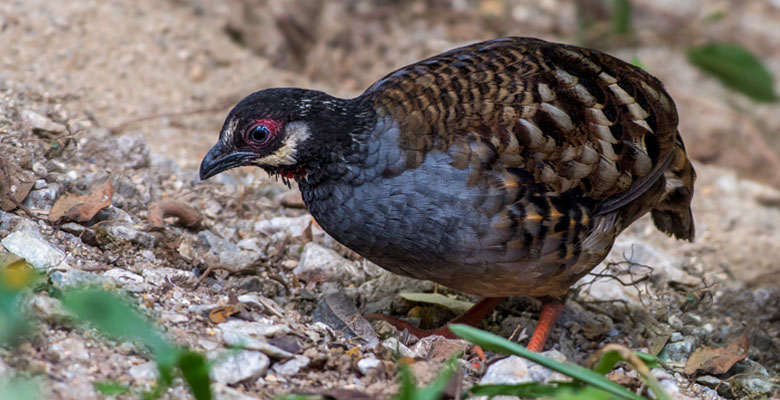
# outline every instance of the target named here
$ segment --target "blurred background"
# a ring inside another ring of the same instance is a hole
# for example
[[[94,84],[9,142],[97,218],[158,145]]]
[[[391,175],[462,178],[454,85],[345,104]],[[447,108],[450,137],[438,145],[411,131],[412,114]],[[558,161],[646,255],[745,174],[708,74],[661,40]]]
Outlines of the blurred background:
[[[182,167],[195,167],[216,136],[226,112],[238,99],[256,90],[276,86],[296,86],[320,89],[339,96],[354,96],[391,70],[464,43],[510,35],[531,36],[601,49],[640,65],[662,79],[679,106],[682,132],[695,159],[736,169],[740,174],[778,186],[780,182],[780,108],[771,103],[751,100],[737,89],[745,89],[756,98],[771,99],[778,85],[772,77],[780,74],[780,0],[401,0],[290,1],[250,0],[140,0],[4,0],[0,7],[0,84],[20,84],[50,100],[52,118],[92,129],[106,129],[114,134],[142,132],[149,140],[153,151],[175,158]],[[712,43],[732,43],[753,54],[766,70],[755,70],[738,55],[724,61],[717,49],[700,49]],[[725,74],[729,88],[708,71]],[[699,52],[699,68],[690,61]]]
[[[216,379],[225,391],[227,383],[261,398],[309,388],[353,388],[369,394],[369,398],[388,398],[394,390],[395,375],[383,371],[359,377],[353,365],[357,357],[378,357],[393,371],[395,354],[347,351],[341,336],[320,335],[313,316],[329,292],[347,293],[349,306],[420,317],[420,306],[394,297],[397,291],[431,292],[434,285],[379,273],[313,227],[296,190],[274,182],[258,169],[241,169],[201,183],[195,175],[201,159],[215,142],[227,111],[244,96],[267,87],[292,86],[322,90],[337,96],[355,96],[390,71],[463,44],[510,35],[530,36],[600,49],[642,67],[661,79],[678,105],[681,132],[699,174],[694,201],[697,242],[679,243],[657,233],[645,217],[620,236],[600,276],[623,282],[585,277],[554,335],[564,356],[577,363],[604,340],[662,352],[680,368],[696,345],[733,343],[749,333],[751,348],[733,347],[745,361],[723,376],[666,375],[693,398],[715,391],[727,398],[776,396],[780,363],[780,192],[752,180],[780,188],[780,109],[777,98],[780,63],[780,0],[282,0],[0,0],[0,210],[0,235],[9,253],[52,250],[57,263],[46,270],[53,285],[72,284],[88,277],[133,291],[175,342],[212,355],[236,345],[224,340],[229,329],[203,312],[235,305],[235,294],[260,294],[286,308],[264,315],[294,334],[290,354],[274,358],[250,375]],[[0,398],[20,398],[3,395],[3,377],[14,371],[41,373],[53,398],[100,399],[92,383],[118,381],[136,391],[154,384],[154,363],[129,347],[109,344],[59,321],[57,295],[35,292],[34,319],[0,292]],[[203,227],[178,227],[170,217],[163,232],[151,229],[150,213],[157,200],[171,200],[202,212]],[[329,257],[352,269],[336,269],[319,283],[298,276],[305,248],[337,249]],[[490,322],[489,329],[509,338],[532,324],[535,311],[519,299],[508,310]],[[53,203],[97,192],[90,215],[61,226]],[[3,329],[26,320],[36,321],[36,339],[9,352],[3,346]],[[432,378],[444,360],[417,363]],[[52,272],[66,257],[73,269]],[[426,306],[430,314],[447,318],[440,308]],[[13,232],[19,248],[7,245]],[[104,192],[113,192],[113,198],[104,204]],[[473,383],[481,378],[472,372],[467,378]],[[10,270],[1,257],[0,272]]]

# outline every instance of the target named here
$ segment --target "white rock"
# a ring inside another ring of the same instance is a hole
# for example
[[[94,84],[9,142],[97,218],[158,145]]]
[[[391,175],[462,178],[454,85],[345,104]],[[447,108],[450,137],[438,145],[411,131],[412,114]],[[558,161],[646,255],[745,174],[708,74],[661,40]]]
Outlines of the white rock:
[[[8,251],[18,256],[23,258],[34,267],[44,272],[49,272],[53,270],[58,270],[65,271],[71,268],[65,260],[66,254],[61,250],[47,241],[40,233],[34,230],[20,230],[11,233],[0,242]]]
[[[398,341],[398,339],[392,337],[385,340],[381,343],[383,347],[392,351],[393,352],[398,354],[403,357],[414,357],[415,353],[406,346]]]
[[[66,128],[64,125],[54,122],[42,115],[38,113],[31,110],[23,110],[21,114],[22,114],[22,118],[32,129],[39,130],[56,133],[60,133],[65,132]]]
[[[381,361],[377,359],[371,358],[363,358],[357,362],[357,367],[361,375],[367,375],[371,371],[377,368],[381,365]]]
[[[262,375],[267,371],[270,364],[269,358],[261,352],[249,350],[242,350],[244,351],[232,352],[227,357],[217,359],[211,371],[212,378],[218,382],[226,384],[234,384],[244,380],[258,377]]]
[[[262,339],[258,339],[232,331],[223,331],[223,339],[226,344],[247,349],[260,351],[269,356],[280,359],[286,359],[294,356],[293,354],[269,343]]]
[[[307,356],[298,355],[293,358],[289,360],[282,363],[278,363],[274,365],[272,369],[278,374],[283,376],[287,376],[297,374],[303,368],[307,366],[311,361]]]
[[[259,400],[259,398],[247,395],[237,390],[223,384],[215,382],[211,384],[212,391],[215,400]]]
[[[144,278],[140,275],[134,273],[121,268],[113,268],[103,273],[103,276],[111,279],[117,282],[124,284],[137,284],[144,283]]]
[[[299,238],[303,236],[311,224],[312,220],[311,216],[307,215],[303,215],[299,217],[278,217],[267,220],[259,221],[255,223],[254,228],[255,231],[268,235],[272,235],[279,232],[283,232],[287,236],[291,238]]]
[[[480,384],[514,384],[534,382],[566,381],[571,380],[559,373],[550,370],[526,359],[516,356],[510,356],[496,362],[489,366],[483,377],[480,381]],[[562,362],[566,360],[565,356],[557,351],[551,350],[540,354],[544,356]],[[503,400],[514,399],[516,397],[502,396],[492,398],[496,400]]]
[[[0,380],[9,377],[13,374],[13,370],[1,359],[0,360]]]
[[[134,366],[128,369],[128,374],[135,380],[139,382],[144,383],[152,381],[156,381],[158,377],[158,372],[157,365],[154,361],[150,361],[145,363]]]
[[[218,325],[218,328],[223,332],[223,338],[225,334],[231,335],[241,335],[249,338],[256,337],[266,337],[289,333],[290,329],[289,326],[276,324],[267,319],[252,322],[234,319],[232,319]]]
[[[346,259],[333,250],[324,247],[313,242],[310,242],[305,245],[301,256],[299,265],[292,272],[302,280],[309,282],[321,282],[356,278],[361,281],[364,280],[364,275],[362,270],[356,267],[354,263]]]
[[[68,338],[52,344],[52,350],[57,353],[61,360],[88,360],[90,356],[83,341],[75,338]]]

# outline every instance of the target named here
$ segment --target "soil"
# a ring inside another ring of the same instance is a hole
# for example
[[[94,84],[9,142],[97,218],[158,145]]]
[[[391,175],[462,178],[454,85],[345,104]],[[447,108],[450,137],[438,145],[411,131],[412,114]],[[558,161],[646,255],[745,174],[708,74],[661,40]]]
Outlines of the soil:
[[[209,317],[213,308],[241,304],[239,319],[287,327],[263,339],[288,352],[271,356],[265,370],[240,381],[214,384],[221,398],[267,398],[288,393],[341,389],[363,391],[373,398],[389,398],[398,387],[394,352],[333,328],[319,311],[340,292],[359,310],[388,312],[434,325],[452,312],[445,308],[416,304],[397,297],[396,292],[437,292],[470,301],[476,300],[431,284],[395,277],[360,259],[311,223],[293,190],[256,169],[243,168],[202,183],[196,178],[200,159],[215,142],[225,114],[242,97],[261,88],[284,86],[314,88],[339,96],[355,96],[388,71],[461,44],[508,35],[534,36],[596,47],[628,60],[635,59],[663,81],[679,106],[681,130],[699,173],[694,201],[697,241],[680,243],[655,231],[648,219],[641,219],[622,235],[609,258],[577,287],[548,345],[578,364],[607,342],[655,353],[666,345],[667,354],[688,340],[693,348],[734,343],[746,334],[749,340],[748,358],[722,374],[684,373],[689,352],[665,365],[676,398],[777,397],[780,374],[780,240],[780,113],[776,104],[757,104],[727,89],[686,62],[685,47],[712,41],[737,41],[761,57],[775,76],[780,75],[780,7],[777,2],[696,0],[685,2],[633,0],[634,26],[631,34],[613,34],[609,8],[599,1],[442,0],[315,2],[311,1],[97,0],[8,0],[0,4],[0,156],[17,189],[29,182],[39,200],[26,199],[27,212],[4,203],[0,221],[0,239],[14,232],[34,232],[65,254],[69,270],[47,269],[52,285],[66,287],[80,281],[96,281],[131,293],[173,341],[213,355],[228,348],[226,328]],[[78,328],[56,311],[56,299],[36,292],[28,306],[39,318],[35,335],[19,347],[0,350],[0,380],[11,371],[43,377],[46,398],[101,398],[93,383],[113,380],[143,390],[154,384],[148,355],[128,343],[112,342],[87,329]],[[48,222],[54,199],[67,193],[89,194],[109,178],[113,185],[113,205],[80,222]],[[538,303],[513,297],[488,318],[481,327],[523,343],[538,314]],[[198,211],[200,225],[186,228],[169,216],[153,227],[148,218],[152,204],[168,199]],[[301,272],[302,254],[318,254],[311,242],[337,253],[320,253],[342,264],[337,270],[317,269],[322,279]],[[446,356],[416,353],[418,379],[428,381]],[[465,384],[478,382],[486,367],[462,363]],[[374,327],[382,340],[392,334],[411,346],[414,341],[378,323]],[[187,398],[185,386],[179,381],[165,396]],[[361,359],[380,359],[379,367],[360,372]],[[768,385],[756,387],[738,375],[752,376]],[[704,384],[703,374],[720,383]]]

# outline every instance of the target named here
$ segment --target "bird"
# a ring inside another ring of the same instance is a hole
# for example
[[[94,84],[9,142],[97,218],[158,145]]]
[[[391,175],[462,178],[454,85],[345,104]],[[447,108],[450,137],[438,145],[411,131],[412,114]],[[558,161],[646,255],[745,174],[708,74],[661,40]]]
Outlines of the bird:
[[[388,271],[416,279],[429,280],[461,292],[484,298],[454,321],[476,325],[507,296],[524,295],[542,300],[541,314],[526,348],[540,352],[563,309],[570,287],[605,259],[619,233],[648,212],[656,228],[674,238],[693,241],[695,228],[690,204],[696,175],[677,127],[678,116],[674,101],[659,80],[641,68],[597,50],[526,37],[505,37],[461,46],[388,73],[355,98],[338,98],[319,91],[296,88],[269,88],[249,94],[228,113],[217,142],[203,158],[199,172],[202,180],[238,166],[257,166],[288,184],[295,180],[310,214],[332,238]],[[425,332],[398,318],[373,315],[421,337],[436,334],[453,337],[447,326]]]

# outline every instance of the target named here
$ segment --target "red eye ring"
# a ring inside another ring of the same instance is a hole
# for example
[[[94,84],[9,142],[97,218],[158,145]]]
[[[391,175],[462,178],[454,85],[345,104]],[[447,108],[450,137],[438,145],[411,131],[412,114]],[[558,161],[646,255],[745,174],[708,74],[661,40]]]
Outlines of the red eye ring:
[[[248,128],[244,130],[244,138],[246,143],[252,147],[258,149],[262,148],[269,144],[276,136],[279,131],[281,124],[279,121],[267,119],[261,119],[253,122]]]

